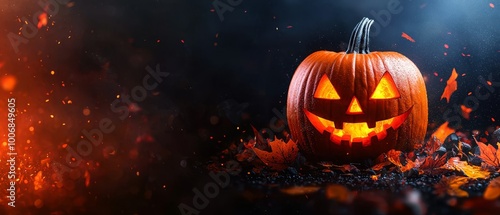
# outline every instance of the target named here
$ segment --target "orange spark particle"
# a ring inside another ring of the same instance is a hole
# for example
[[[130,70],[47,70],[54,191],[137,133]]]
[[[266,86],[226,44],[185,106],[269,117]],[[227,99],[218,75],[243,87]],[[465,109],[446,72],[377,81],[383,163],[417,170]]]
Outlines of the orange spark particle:
[[[35,177],[34,178],[34,189],[37,190],[41,189],[43,186],[43,178],[42,171],[39,171]]]
[[[47,13],[43,13],[39,15],[38,19],[39,21],[37,25],[38,29],[42,28],[42,27],[47,25],[48,21],[48,18]]]
[[[43,201],[44,200],[38,199],[36,201],[35,199],[34,206],[37,208],[42,208],[44,204]]]
[[[85,182],[85,186],[88,187],[90,183],[90,174],[87,169],[84,174]]]
[[[82,110],[84,116],[89,116],[91,112],[89,108],[84,108],[83,111]]]
[[[461,107],[462,115],[465,119],[469,120],[470,118],[470,113],[472,112],[472,108],[470,108],[464,105],[459,106]]]
[[[13,90],[17,84],[17,79],[16,77],[11,75],[7,75],[2,77],[0,83],[1,81],[1,86],[4,91],[8,91],[9,92]]]

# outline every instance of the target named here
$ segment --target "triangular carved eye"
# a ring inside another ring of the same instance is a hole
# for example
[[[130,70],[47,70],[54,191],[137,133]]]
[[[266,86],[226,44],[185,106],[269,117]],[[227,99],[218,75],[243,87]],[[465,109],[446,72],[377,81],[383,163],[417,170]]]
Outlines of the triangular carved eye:
[[[387,99],[400,98],[400,94],[398,89],[397,88],[391,75],[387,72],[386,72],[378,84],[370,99]]]
[[[335,100],[339,100],[341,98],[332,84],[329,79],[326,75],[323,75],[314,94],[314,98],[325,99]]]

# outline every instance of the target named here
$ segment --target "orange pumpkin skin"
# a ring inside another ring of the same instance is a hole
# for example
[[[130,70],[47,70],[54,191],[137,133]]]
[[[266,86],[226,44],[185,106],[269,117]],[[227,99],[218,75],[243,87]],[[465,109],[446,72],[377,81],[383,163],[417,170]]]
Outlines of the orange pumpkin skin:
[[[338,53],[327,51],[318,51],[308,56],[297,68],[289,86],[287,104],[287,117],[292,138],[298,143],[299,147],[306,157],[313,160],[325,160],[341,162],[349,162],[375,158],[379,155],[392,149],[403,150],[409,150],[413,148],[414,144],[422,142],[424,138],[428,121],[427,95],[424,81],[419,70],[413,62],[401,54],[394,52],[369,52],[366,41],[366,47],[357,47],[352,51]],[[364,30],[369,31],[370,23],[365,23]],[[368,35],[365,31],[364,39],[368,41]]]

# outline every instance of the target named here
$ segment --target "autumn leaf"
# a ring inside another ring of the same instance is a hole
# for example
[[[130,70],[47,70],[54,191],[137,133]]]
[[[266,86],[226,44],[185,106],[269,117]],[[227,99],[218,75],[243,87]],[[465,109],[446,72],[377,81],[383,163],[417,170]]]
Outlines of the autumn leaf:
[[[304,195],[314,193],[316,192],[321,188],[317,186],[292,186],[294,187],[284,188],[280,190],[283,193],[294,196],[295,195]]]
[[[434,156],[430,155],[425,158],[421,163],[420,165],[416,165],[420,170],[427,171],[431,171],[432,173],[432,170],[439,168],[445,164],[446,164],[447,153],[446,153],[441,156],[438,155]]]
[[[414,162],[409,159],[405,158],[404,154],[400,151],[397,151],[393,149],[387,153],[387,159],[392,163],[398,167],[402,172],[405,172],[415,167],[415,166]],[[401,161],[403,158],[406,162],[405,166]]]
[[[460,157],[454,157],[449,159],[447,163],[443,166],[443,168],[460,171],[464,173],[468,177],[476,179],[480,178],[485,179],[489,177],[490,176],[490,172],[482,169],[478,166],[474,166],[470,165],[465,161],[460,161]]]
[[[349,189],[344,186],[336,184],[331,184],[326,187],[325,194],[327,199],[334,200],[342,203],[346,203],[346,204],[351,202],[353,198],[353,195]]]
[[[272,169],[279,171],[286,169],[289,165],[293,163],[298,155],[298,149],[297,145],[293,140],[289,140],[287,144],[283,140],[275,138],[275,141],[268,142],[271,148],[271,152],[266,151],[255,148],[253,149],[257,156],[268,166]]]
[[[347,172],[351,173],[353,172],[357,172],[360,170],[357,167],[351,164],[346,164],[342,165],[332,165],[333,169],[339,170],[343,172],[343,173],[347,173]]]
[[[431,137],[436,137],[442,144],[446,138],[447,137],[451,134],[455,132],[455,130],[449,127],[449,122],[447,121],[441,125],[431,136]],[[432,140],[434,138],[431,138],[431,139]]]
[[[255,136],[256,142],[255,146],[256,145],[261,146],[266,144],[266,140],[265,140],[260,132],[253,126],[251,126]]]
[[[399,167],[404,166],[401,163],[402,152],[392,149],[391,150],[387,152],[387,158],[390,162]]]
[[[442,93],[441,99],[446,98],[447,102],[448,103],[449,103],[451,95],[458,89],[456,78],[458,77],[458,75],[455,69],[456,68],[453,68],[452,73],[447,81],[447,85],[444,90],[443,95]]]
[[[385,161],[381,163],[379,163],[377,164],[372,167],[371,169],[375,171],[378,171],[387,166],[391,164],[391,162],[389,161]]]
[[[489,184],[486,189],[483,195],[483,197],[487,200],[493,200],[498,198],[499,196],[500,198],[500,177],[497,177],[489,182]]]
[[[480,154],[479,156],[486,165],[494,167],[499,167],[500,165],[500,154],[496,148],[492,145],[491,144],[487,145],[483,143],[476,140],[475,137],[474,138],[476,141],[480,150]],[[497,143],[497,146],[500,147],[500,144]]]
[[[461,186],[468,182],[469,178],[467,177],[459,176],[455,176],[445,177],[443,176],[441,180],[436,184],[434,185],[435,189],[434,193],[442,197],[446,195],[457,197],[468,197],[468,193],[460,188],[460,186]]]
[[[411,42],[416,42],[413,38],[404,32],[403,31],[401,37],[402,37],[406,39]]]

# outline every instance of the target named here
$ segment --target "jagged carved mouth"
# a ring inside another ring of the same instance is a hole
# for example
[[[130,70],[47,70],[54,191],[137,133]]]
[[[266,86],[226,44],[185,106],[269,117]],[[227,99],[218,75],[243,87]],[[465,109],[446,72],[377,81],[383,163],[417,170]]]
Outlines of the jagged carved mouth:
[[[363,146],[370,146],[372,141],[371,140],[375,135],[379,141],[384,139],[387,135],[387,131],[390,127],[395,130],[399,128],[405,121],[410,113],[413,107],[411,107],[405,112],[397,116],[384,120],[376,121],[376,125],[372,128],[369,128],[367,123],[365,122],[354,123],[344,122],[342,129],[336,129],[333,121],[326,119],[320,117],[304,109],[304,111],[308,119],[311,123],[316,129],[318,131],[323,134],[326,132],[330,133],[330,141],[336,144],[340,145],[342,141],[349,141],[349,145],[355,142],[361,142]]]

